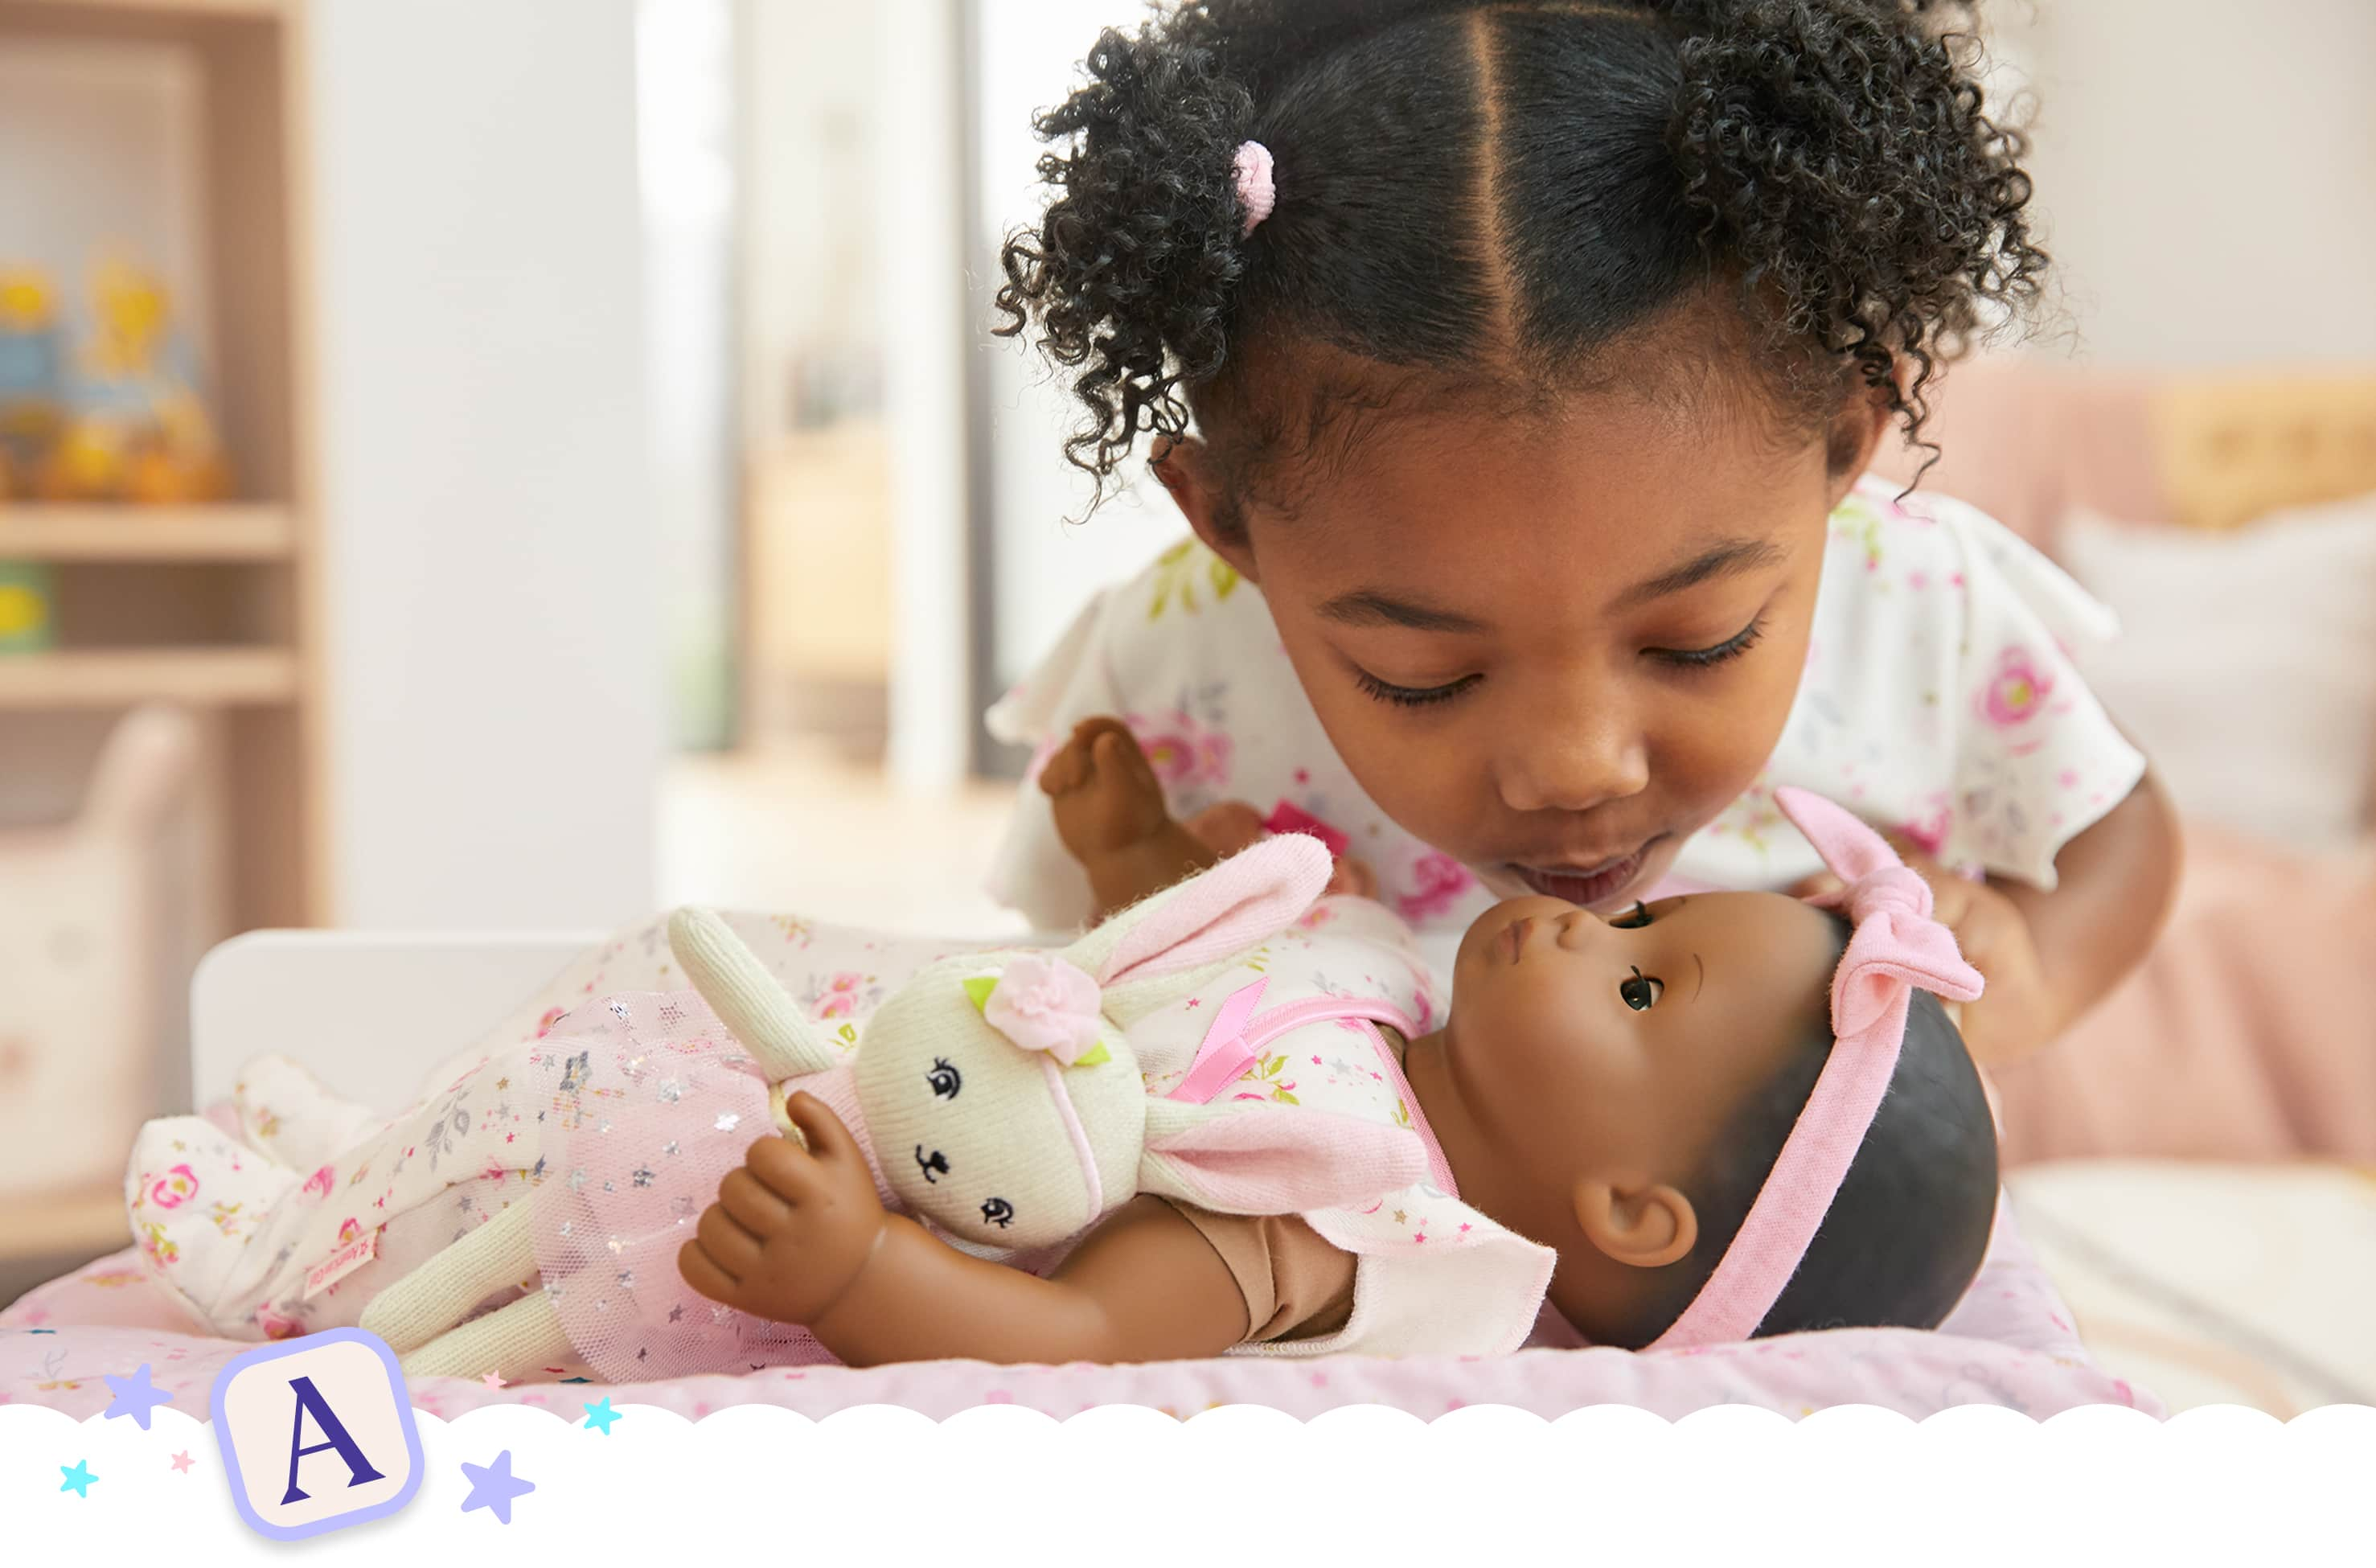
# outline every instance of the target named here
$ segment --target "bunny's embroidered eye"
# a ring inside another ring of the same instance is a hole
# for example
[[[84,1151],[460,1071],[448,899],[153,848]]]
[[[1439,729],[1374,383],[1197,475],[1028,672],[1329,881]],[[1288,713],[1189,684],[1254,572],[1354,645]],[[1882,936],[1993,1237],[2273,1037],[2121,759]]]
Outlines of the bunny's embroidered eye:
[[[935,1057],[933,1068],[926,1075],[928,1084],[936,1097],[944,1099],[955,1099],[963,1085],[960,1072],[944,1059]]]
[[[951,1170],[945,1157],[941,1151],[934,1150],[928,1157],[920,1144],[915,1147],[914,1158],[927,1182],[936,1184],[940,1176],[948,1174]]]
[[[1002,1198],[992,1198],[980,1205],[980,1211],[985,1222],[995,1225],[1003,1229],[1008,1228],[1014,1217],[1015,1212],[1011,1204]]]

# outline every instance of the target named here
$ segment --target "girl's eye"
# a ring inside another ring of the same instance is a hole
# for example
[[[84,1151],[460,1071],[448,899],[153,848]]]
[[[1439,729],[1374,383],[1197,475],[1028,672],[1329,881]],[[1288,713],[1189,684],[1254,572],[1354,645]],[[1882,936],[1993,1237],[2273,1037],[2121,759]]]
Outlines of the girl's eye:
[[[1357,683],[1362,691],[1374,699],[1398,707],[1421,707],[1451,701],[1466,694],[1481,677],[1472,675],[1445,685],[1429,688],[1412,688],[1395,685],[1362,671],[1357,671]]]
[[[1611,928],[1629,930],[1645,928],[1652,924],[1652,918],[1644,902],[1638,900],[1633,909],[1622,916],[1607,922]]]
[[[937,1097],[945,1099],[954,1099],[959,1092],[962,1082],[960,1072],[944,1059],[935,1058],[933,1065],[927,1075],[928,1084]]]
[[[1620,983],[1621,999],[1634,1011],[1645,1011],[1656,1005],[1663,993],[1663,981],[1654,977],[1645,977],[1638,968],[1634,968],[1630,978]]]
[[[1008,1228],[1015,1216],[1015,1211],[1011,1204],[1002,1198],[994,1198],[983,1202],[980,1208],[984,1221],[1003,1229]]]
[[[1710,647],[1688,650],[1662,649],[1648,650],[1653,657],[1680,667],[1695,670],[1710,668],[1731,660],[1749,651],[1761,639],[1765,628],[1765,616],[1762,613],[1736,636]]]

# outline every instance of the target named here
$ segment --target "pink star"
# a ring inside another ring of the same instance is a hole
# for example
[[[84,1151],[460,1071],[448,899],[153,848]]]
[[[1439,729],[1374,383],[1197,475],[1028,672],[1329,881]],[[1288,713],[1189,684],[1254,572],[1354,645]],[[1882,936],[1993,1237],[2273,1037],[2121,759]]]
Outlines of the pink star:
[[[1190,1010],[1194,1010],[1201,1005],[1201,1000],[1196,998],[1192,998],[1186,1003],[1186,1007]]]
[[[489,1390],[496,1390],[506,1386],[506,1381],[493,1371],[482,1375],[480,1380]]]
[[[191,1468],[193,1462],[188,1453],[184,1451],[176,1455],[172,1461],[172,1467],[178,1473],[185,1473]]]

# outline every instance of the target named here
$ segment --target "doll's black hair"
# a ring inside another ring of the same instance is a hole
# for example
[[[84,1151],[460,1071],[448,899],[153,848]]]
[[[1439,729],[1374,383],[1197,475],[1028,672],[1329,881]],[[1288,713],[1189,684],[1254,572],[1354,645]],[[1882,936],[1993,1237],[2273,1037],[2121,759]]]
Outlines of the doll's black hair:
[[[1003,336],[1030,326],[1085,412],[1067,454],[1103,483],[1144,433],[1178,437],[1194,420],[1230,473],[1244,478],[1411,395],[1479,390],[1531,407],[1574,385],[1640,384],[1659,372],[1750,371],[1794,426],[1820,428],[1859,379],[1919,439],[1932,371],[1995,316],[2013,322],[2038,294],[2047,257],[2031,241],[2022,134],[1986,114],[1958,6],[1907,0],[1173,0],[1133,34],[1108,29],[1087,56],[1085,84],[1036,122],[1053,148],[1039,164],[1052,198],[1041,222],[1004,247]],[[1709,304],[1710,340],[1664,366],[1622,357],[1630,336],[1695,303]],[[1276,157],[1277,211],[1246,236],[1232,160],[1249,138]]]
[[[1757,1331],[1759,1336],[1835,1327],[1936,1327],[1963,1297],[1980,1265],[1992,1229],[1999,1189],[1998,1148],[1993,1115],[1965,1042],[1936,995],[1914,991],[1900,1057],[1880,1108],[1809,1251]],[[1746,1099],[1718,1133],[1689,1190],[1700,1228],[1693,1253],[1662,1271],[1625,1340],[1636,1345],[1652,1341],[1697,1294],[1740,1229],[1814,1087],[1834,1044],[1827,1016],[1767,1082]],[[1843,949],[1849,933],[1846,921],[1836,922]]]

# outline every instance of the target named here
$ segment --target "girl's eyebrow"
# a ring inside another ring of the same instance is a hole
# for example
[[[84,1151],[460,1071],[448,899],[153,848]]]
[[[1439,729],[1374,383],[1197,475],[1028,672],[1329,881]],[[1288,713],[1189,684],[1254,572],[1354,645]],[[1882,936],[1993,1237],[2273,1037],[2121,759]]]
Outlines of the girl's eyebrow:
[[[1488,630],[1486,624],[1464,614],[1397,599],[1380,591],[1365,589],[1339,596],[1320,606],[1321,616],[1351,626],[1390,626],[1426,631],[1475,634]]]
[[[1770,540],[1739,538],[1722,540],[1679,567],[1630,588],[1612,603],[1612,610],[1634,608],[1683,591],[1717,577],[1732,576],[1783,563],[1787,553]]]

